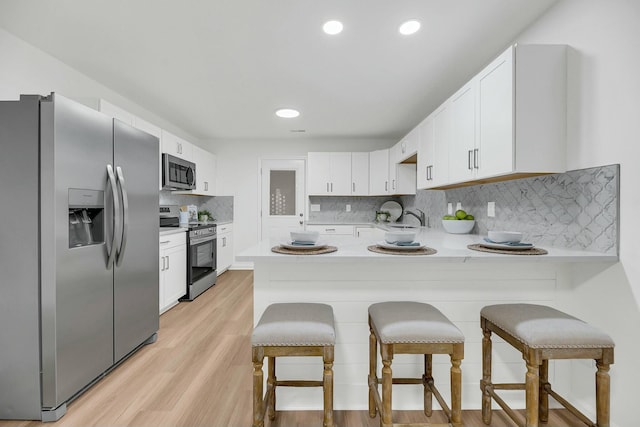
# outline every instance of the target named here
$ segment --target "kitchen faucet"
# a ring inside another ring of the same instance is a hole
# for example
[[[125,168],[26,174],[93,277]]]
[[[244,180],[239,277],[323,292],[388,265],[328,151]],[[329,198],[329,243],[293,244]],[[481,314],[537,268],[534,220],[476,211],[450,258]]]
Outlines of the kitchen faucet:
[[[419,215],[409,210],[405,210],[404,213],[406,215],[411,215],[417,218],[420,222],[420,226],[425,226],[426,224],[425,217],[425,213],[421,210],[416,208],[415,210],[419,212]]]

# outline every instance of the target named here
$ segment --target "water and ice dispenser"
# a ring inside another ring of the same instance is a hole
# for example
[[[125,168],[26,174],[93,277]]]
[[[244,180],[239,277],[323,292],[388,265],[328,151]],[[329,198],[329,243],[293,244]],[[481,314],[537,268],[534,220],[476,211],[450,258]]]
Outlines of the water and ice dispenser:
[[[68,203],[69,219],[69,248],[73,248],[104,243],[104,192],[98,190],[76,189],[69,189]]]

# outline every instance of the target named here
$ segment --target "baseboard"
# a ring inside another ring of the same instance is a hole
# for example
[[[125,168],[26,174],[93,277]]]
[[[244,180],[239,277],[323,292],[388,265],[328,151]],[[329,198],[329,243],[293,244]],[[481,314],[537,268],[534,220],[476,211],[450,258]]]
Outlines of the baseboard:
[[[254,263],[252,262],[235,262],[227,269],[232,270],[253,270],[254,268]]]

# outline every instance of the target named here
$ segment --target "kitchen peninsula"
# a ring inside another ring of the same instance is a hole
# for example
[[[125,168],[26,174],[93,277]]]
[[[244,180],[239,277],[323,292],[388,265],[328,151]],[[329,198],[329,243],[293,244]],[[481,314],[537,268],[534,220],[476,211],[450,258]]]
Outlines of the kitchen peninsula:
[[[387,255],[370,252],[367,248],[375,240],[343,236],[326,236],[326,243],[338,247],[337,252],[321,255],[281,255],[270,250],[280,242],[264,241],[238,255],[237,260],[254,262],[254,322],[258,319],[269,304],[277,302],[323,302],[333,306],[336,323],[335,385],[334,396],[336,409],[365,410],[367,405],[368,339],[367,310],[369,305],[376,302],[395,300],[410,300],[430,303],[439,309],[456,324],[465,335],[465,357],[462,364],[463,380],[463,409],[480,409],[481,395],[478,384],[481,377],[481,333],[479,325],[479,312],[484,305],[503,302],[525,302],[545,304],[563,310],[564,301],[572,297],[573,285],[569,274],[572,269],[585,263],[607,267],[618,261],[617,255],[547,247],[548,255],[500,255],[469,250],[466,245],[480,242],[482,235],[454,235],[435,230],[423,229],[416,239],[439,252],[431,256]],[[499,340],[495,340],[494,377],[502,382],[522,380],[524,373],[521,355]],[[321,390],[282,389],[282,398],[278,400],[280,409],[321,409]],[[284,358],[278,363],[278,378],[317,379],[321,372],[318,364],[304,359]],[[420,409],[423,395],[415,385],[393,388],[394,409]],[[419,355],[399,355],[394,361],[394,377],[420,377],[423,362]],[[434,356],[434,377],[448,400],[449,361],[445,356]],[[568,372],[553,366],[550,377],[559,390],[570,388]],[[519,391],[506,395],[508,403],[516,405],[523,401]]]

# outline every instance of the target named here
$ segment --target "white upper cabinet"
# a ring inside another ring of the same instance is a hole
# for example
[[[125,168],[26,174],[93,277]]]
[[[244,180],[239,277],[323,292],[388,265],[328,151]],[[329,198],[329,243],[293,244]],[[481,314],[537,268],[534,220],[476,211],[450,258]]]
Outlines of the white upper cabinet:
[[[204,150],[197,146],[193,145],[192,148],[193,158],[196,165],[196,188],[191,194],[213,196],[216,194],[216,156],[208,151]]]
[[[370,152],[370,157],[369,155],[370,162],[369,185],[370,195],[385,195],[390,194],[389,179],[389,149],[383,149]]]
[[[449,147],[451,143],[453,122],[452,119],[452,107],[451,100],[448,100],[424,120],[419,126],[419,143],[417,177],[417,187],[423,189],[434,188],[445,185],[449,182]]]
[[[351,152],[308,152],[308,178],[307,191],[309,195],[331,195],[338,196],[351,195],[352,191],[352,178],[351,173],[352,165]]]
[[[418,172],[417,179],[419,188],[436,188],[478,181],[497,181],[525,175],[562,172],[566,170],[566,45],[517,45],[510,47],[430,115],[433,121],[423,122],[420,143],[420,152],[418,156]]]
[[[470,180],[476,177],[476,172],[479,166],[479,147],[476,146],[476,105],[477,81],[475,78],[450,98],[449,104],[450,106],[451,121],[449,145],[449,180],[453,182],[464,181]]]
[[[397,175],[398,163],[400,160],[401,146],[400,141],[393,146],[389,150],[389,154],[388,177],[389,181],[388,188],[388,194],[395,194],[398,190],[398,182]]]
[[[407,164],[399,163],[405,158],[402,153],[403,141],[397,143],[389,149],[389,157],[388,178],[389,182],[388,187],[388,194],[398,195],[405,194],[415,194],[416,188],[416,163]],[[413,129],[412,134],[417,136],[417,129]]]
[[[353,152],[351,155],[351,178],[352,182],[351,191],[351,195],[360,196],[364,196],[369,195],[369,152]]]
[[[184,159],[184,160],[193,161],[193,155],[192,144],[185,140],[163,129],[161,139],[162,148],[162,152]]]
[[[398,162],[402,162],[408,159],[417,154],[418,150],[419,142],[419,131],[417,126],[405,136],[399,143],[399,148],[396,154]]]
[[[509,48],[478,75],[479,114],[478,119],[478,143],[480,148],[478,178],[485,178],[508,174],[554,173],[566,171],[566,98],[567,84],[566,61],[566,45],[517,45]]]

